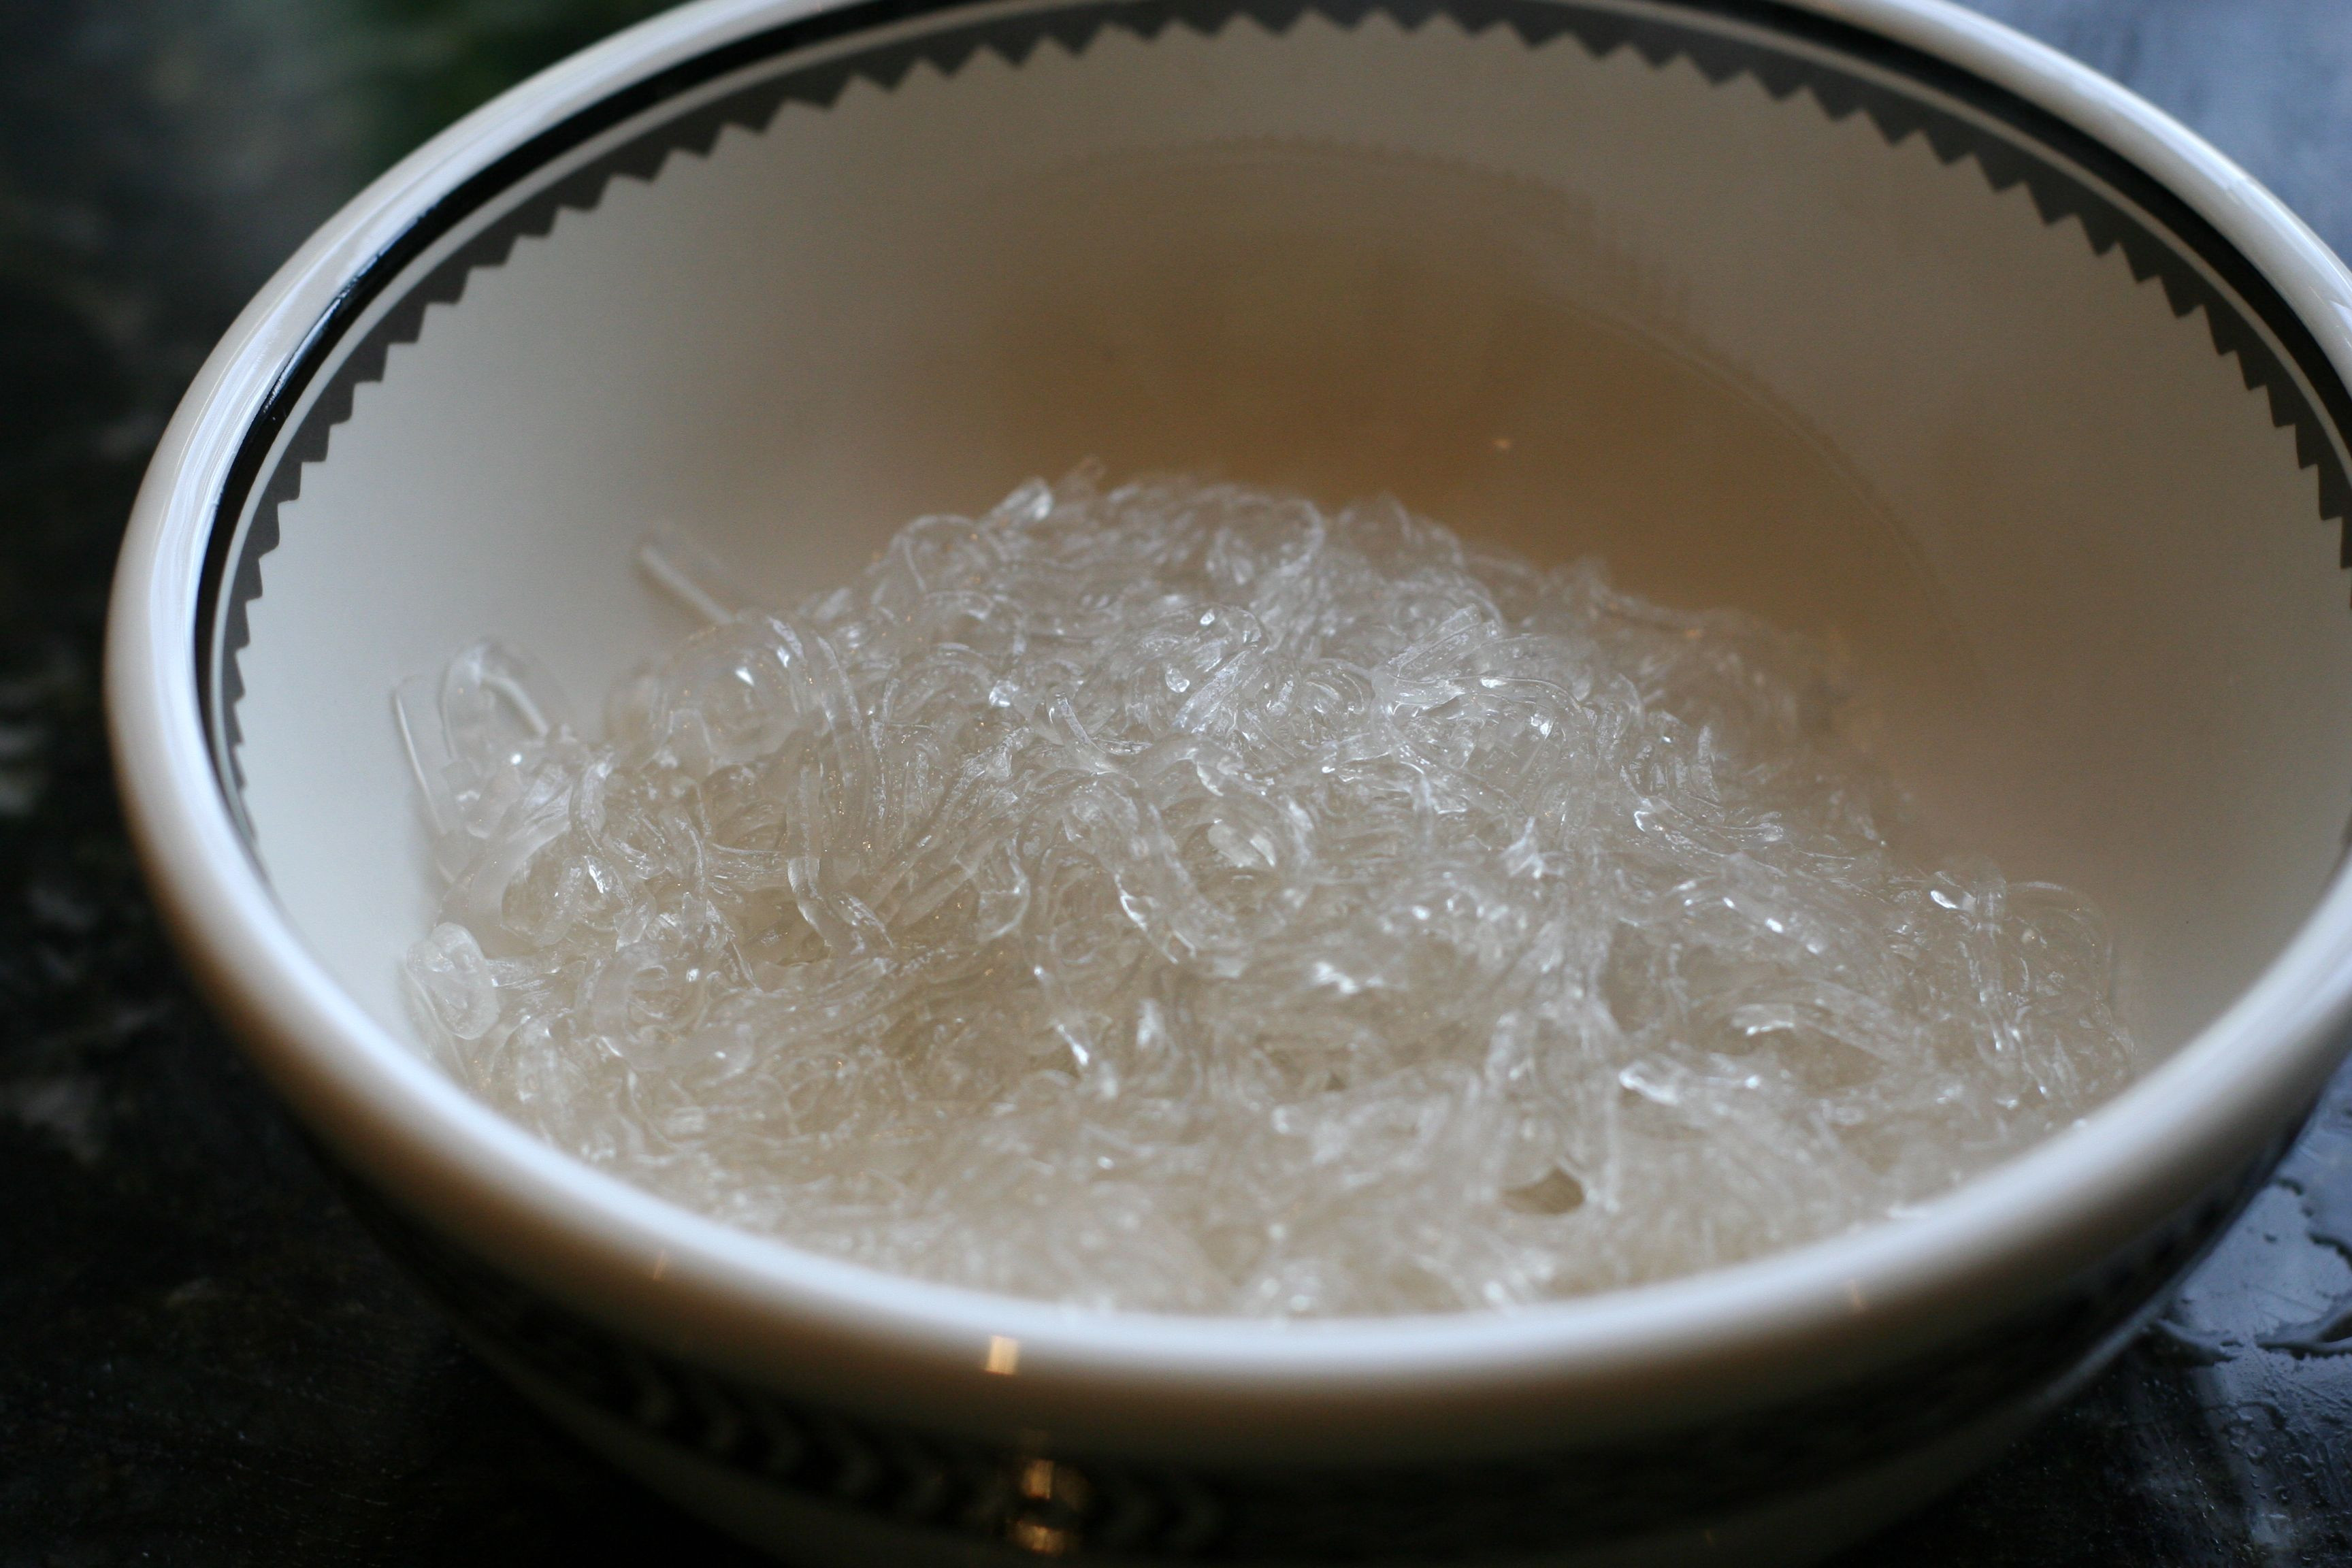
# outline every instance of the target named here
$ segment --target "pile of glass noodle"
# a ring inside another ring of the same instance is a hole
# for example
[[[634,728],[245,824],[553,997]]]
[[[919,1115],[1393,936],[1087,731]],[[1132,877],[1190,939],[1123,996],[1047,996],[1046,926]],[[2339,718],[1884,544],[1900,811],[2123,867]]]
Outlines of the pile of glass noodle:
[[[1894,1214],[2075,1118],[2129,1076],[2134,1049],[2110,1010],[2107,939],[2082,898],[1927,848],[1885,772],[1845,735],[1843,679],[1823,650],[1739,615],[1676,613],[1617,592],[1594,563],[1551,572],[1486,553],[1385,500],[1328,514],[1293,496],[1168,479],[1106,490],[1086,477],[1024,486],[986,517],[912,522],[857,583],[781,615],[734,609],[689,544],[649,545],[646,568],[717,621],[615,688],[592,742],[525,657],[490,641],[398,695],[449,878],[441,923],[406,958],[419,1009],[451,1069],[503,1112],[583,1160],[711,1215],[828,1254],[919,1277],[1105,1308],[1296,1316],[1505,1307],[1703,1268]]]

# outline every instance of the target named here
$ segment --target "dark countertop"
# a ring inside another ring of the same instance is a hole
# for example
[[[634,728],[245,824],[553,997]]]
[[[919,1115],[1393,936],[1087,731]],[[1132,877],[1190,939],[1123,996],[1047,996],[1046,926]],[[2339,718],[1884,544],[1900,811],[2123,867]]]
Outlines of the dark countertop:
[[[521,75],[656,7],[640,0],[0,0],[0,1568],[117,1563],[749,1562],[572,1447],[475,1364],[347,1215],[287,1121],[193,997],[160,935],[117,817],[101,732],[97,677],[106,586],[121,527],[153,439],[203,355],[275,265],[364,179],[440,124]],[[1841,1562],[1843,1565],[2352,1564],[2352,1074],[2346,1075],[2304,1145],[2189,1287],[2179,1308],[2083,1396],[1958,1493]],[[2115,75],[2200,129],[2293,204],[2338,250],[2352,250],[2352,0],[1988,0],[1980,6]]]

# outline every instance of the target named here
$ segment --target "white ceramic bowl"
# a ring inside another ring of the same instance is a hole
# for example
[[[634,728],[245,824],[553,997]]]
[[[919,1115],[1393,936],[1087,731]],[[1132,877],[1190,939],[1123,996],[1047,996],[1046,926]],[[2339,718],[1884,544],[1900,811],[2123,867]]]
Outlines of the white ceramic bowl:
[[[127,805],[160,897],[202,983],[381,1225],[494,1362],[582,1436],[695,1509],[803,1557],[962,1562],[1019,1552],[1301,1562],[1354,1554],[1590,1562],[1807,1553],[1857,1534],[1977,1461],[2127,1339],[2267,1168],[2335,1062],[2352,977],[2352,893],[2333,877],[2352,796],[2352,616],[2338,553],[2346,508],[2352,279],[2286,211],[2201,142],[2124,91],[2007,31],[1934,0],[704,0],[592,48],[464,121],[368,189],[285,267],[212,357],[163,441],[121,558],[108,684]],[[782,596],[845,578],[907,516],[974,507],[1092,452],[1118,468],[1204,465],[1340,499],[1372,489],[1545,554],[1601,549],[1632,586],[1845,636],[1887,691],[1886,755],[1935,811],[2010,868],[2090,890],[2122,933],[2123,1001],[2162,1064],[2088,1121],[1906,1219],[1695,1279],[1508,1314],[1296,1325],[1083,1314],[881,1276],[722,1228],[577,1165],[476,1105],[419,1053],[394,983],[398,952],[428,924],[433,889],[386,694],[485,632],[515,637],[585,695],[678,628],[627,566],[649,522],[682,519]]]

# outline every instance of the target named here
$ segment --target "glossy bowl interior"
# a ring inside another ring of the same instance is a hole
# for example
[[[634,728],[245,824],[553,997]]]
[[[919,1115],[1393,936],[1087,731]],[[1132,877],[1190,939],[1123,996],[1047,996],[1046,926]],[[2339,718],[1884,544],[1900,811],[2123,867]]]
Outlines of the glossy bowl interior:
[[[1908,0],[1808,4],[998,5],[876,11],[713,0],[625,35],[475,116],[393,173],[291,263],[208,367],[156,462],[118,588],[110,694],[134,821],[194,961],[272,1075],[339,1155],[428,1223],[610,1323],[752,1374],[979,1431],[1034,1420],[1176,1451],[1488,1446],[1756,1397],[1932,1343],[2140,1232],[2252,1156],[2305,1105],[2332,1060],[2350,921],[2330,888],[2352,806],[2352,629],[2342,551],[2347,279],[2315,240],[2210,151],[2134,100],[1984,22]],[[1911,1221],[1654,1289],[1503,1316],[1315,1327],[1101,1318],[877,1277],[708,1225],[570,1163],[471,1104],[419,1057],[396,973],[436,897],[388,693],[485,633],[530,647],[589,711],[612,679],[688,624],[631,569],[650,524],[683,521],[775,601],[843,582],[909,516],[972,510],[1090,457],[1116,474],[1184,467],[1346,498],[1374,491],[1550,559],[1599,552],[1628,586],[1682,605],[1733,605],[1848,642],[1878,690],[1888,760],[1954,837],[2095,897],[2119,933],[2123,1004],[2163,1068],[2087,1124]]]

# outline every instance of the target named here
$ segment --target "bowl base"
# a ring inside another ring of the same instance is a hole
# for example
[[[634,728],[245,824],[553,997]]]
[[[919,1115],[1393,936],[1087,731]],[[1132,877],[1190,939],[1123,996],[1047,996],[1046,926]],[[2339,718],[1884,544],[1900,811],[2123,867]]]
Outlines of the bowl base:
[[[1819,1562],[1918,1509],[1984,1466],[2096,1373],[2109,1357],[2100,1354],[2054,1384],[1999,1407],[1962,1428],[1891,1461],[1804,1492],[1717,1520],[1591,1546],[1496,1555],[1475,1552],[1446,1559],[1464,1568],[1682,1568],[1703,1564],[1738,1564],[1742,1568],[1792,1568]],[[466,1335],[473,1349],[528,1400],[583,1446],[685,1511],[793,1568],[865,1568],[882,1562],[909,1568],[1004,1568],[1044,1556],[1068,1556],[1067,1545],[1048,1532],[1033,1547],[982,1542],[838,1509],[760,1483],[733,1468],[706,1460],[583,1402],[509,1356]],[[1166,1556],[1081,1552],[1080,1560],[1139,1568]],[[1307,1568],[1314,1558],[1223,1558],[1261,1568]]]

